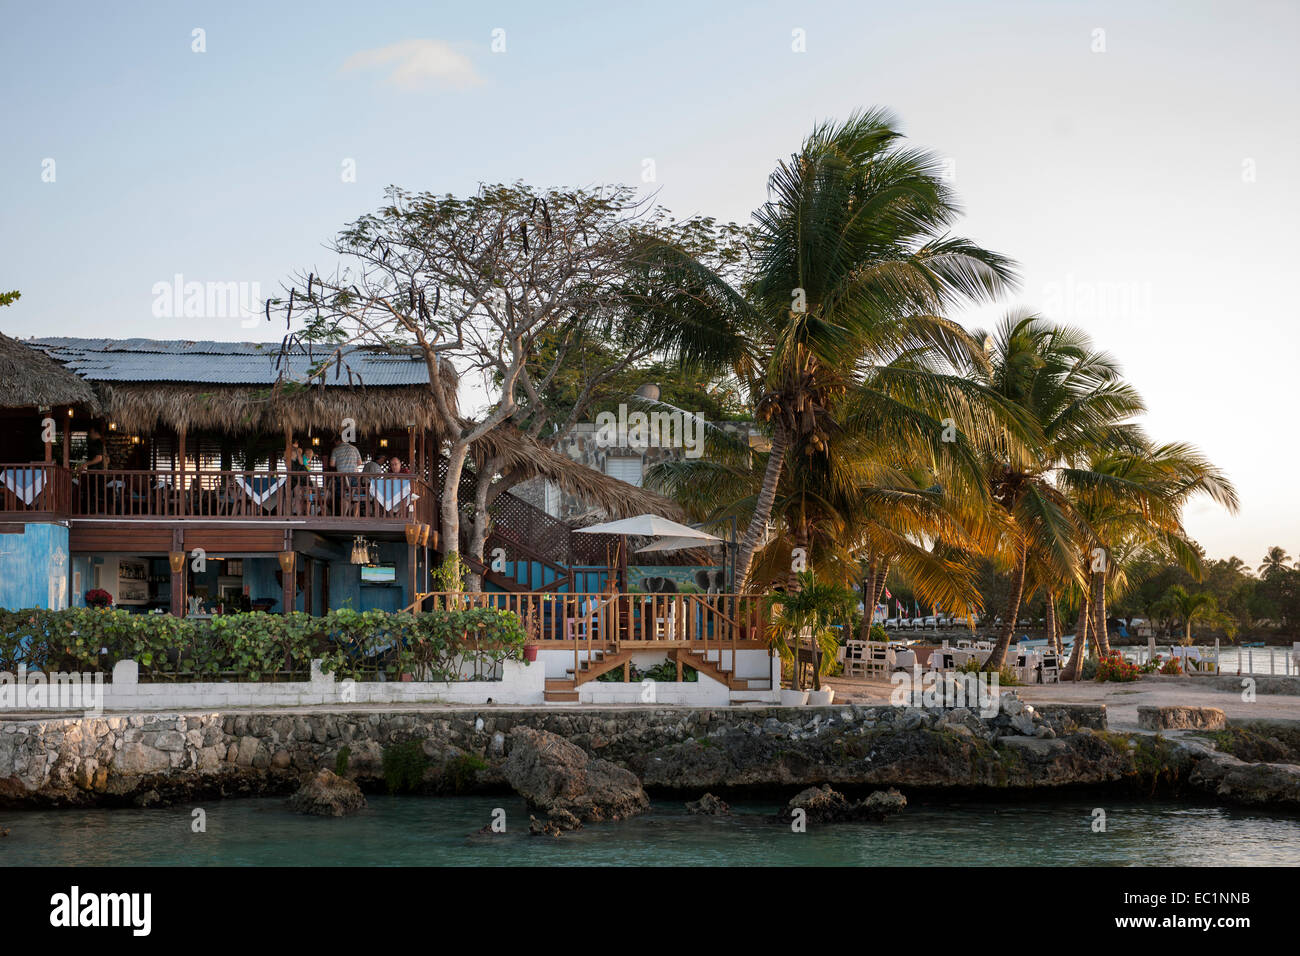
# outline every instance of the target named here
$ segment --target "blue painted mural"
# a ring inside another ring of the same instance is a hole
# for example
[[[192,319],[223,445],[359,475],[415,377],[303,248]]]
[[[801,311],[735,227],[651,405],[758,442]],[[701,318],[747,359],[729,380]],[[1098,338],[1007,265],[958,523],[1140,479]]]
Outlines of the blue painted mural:
[[[53,523],[28,523],[21,534],[0,534],[0,605],[7,609],[38,608],[62,609],[69,606],[70,574],[69,537],[68,527]]]

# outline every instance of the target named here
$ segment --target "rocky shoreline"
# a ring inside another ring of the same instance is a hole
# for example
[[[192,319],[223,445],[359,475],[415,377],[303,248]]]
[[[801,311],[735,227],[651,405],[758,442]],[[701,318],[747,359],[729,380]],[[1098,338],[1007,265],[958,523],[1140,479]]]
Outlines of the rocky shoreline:
[[[1105,708],[1099,705],[1025,705],[1009,694],[993,719],[970,710],[848,706],[816,708],[472,709],[402,713],[351,712],[202,714],[11,720],[0,723],[0,808],[142,806],[240,796],[291,794],[319,771],[339,769],[366,792],[383,791],[385,749],[418,740],[419,772],[415,793],[519,792],[542,812],[577,805],[582,820],[584,792],[615,782],[676,799],[757,789],[801,788],[997,791],[1046,791],[1098,787],[1138,795],[1199,794],[1224,803],[1300,810],[1300,732],[1293,726],[1229,728],[1195,737],[1112,733],[1106,729]],[[559,771],[526,764],[518,741],[539,747],[540,735],[556,735],[565,746]],[[616,810],[592,810],[587,820],[620,815]],[[526,792],[520,781],[527,772],[537,792]],[[640,812],[639,797],[620,812]]]

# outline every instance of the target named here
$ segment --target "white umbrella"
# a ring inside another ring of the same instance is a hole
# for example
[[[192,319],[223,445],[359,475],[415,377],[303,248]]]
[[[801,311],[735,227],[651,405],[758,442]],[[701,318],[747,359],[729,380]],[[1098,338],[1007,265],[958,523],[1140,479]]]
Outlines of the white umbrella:
[[[636,553],[655,552],[681,550],[711,546],[711,542],[698,538],[690,538],[674,536],[660,539],[640,548],[636,549]]]
[[[698,543],[702,541],[721,543],[723,539],[707,533],[653,514],[643,514],[632,517],[576,529],[580,533],[621,535],[632,536],[679,538],[690,539]]]

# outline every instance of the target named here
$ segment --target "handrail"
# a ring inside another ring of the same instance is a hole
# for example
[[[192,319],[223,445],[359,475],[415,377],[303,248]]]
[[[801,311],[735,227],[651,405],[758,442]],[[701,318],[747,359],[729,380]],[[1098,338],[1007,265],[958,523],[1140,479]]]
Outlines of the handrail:
[[[289,472],[266,469],[198,471],[174,469],[89,469],[70,479],[69,510],[77,517],[147,518],[170,517],[225,519],[266,519],[307,518],[346,521],[369,520],[405,520],[432,523],[434,499],[424,478],[411,474],[317,472]]]
[[[0,514],[11,514],[27,516],[67,516],[70,505],[70,472],[59,464],[42,462],[0,463]]]
[[[704,651],[734,650],[738,644],[767,643],[761,612],[763,597],[757,594],[712,594],[512,591],[490,592],[444,592],[423,593],[420,601],[432,608],[473,606],[494,607],[518,614],[531,640],[541,643],[573,643],[575,654],[575,672],[582,666],[578,646],[587,649],[589,661],[593,650],[615,651],[655,644],[672,644]]]

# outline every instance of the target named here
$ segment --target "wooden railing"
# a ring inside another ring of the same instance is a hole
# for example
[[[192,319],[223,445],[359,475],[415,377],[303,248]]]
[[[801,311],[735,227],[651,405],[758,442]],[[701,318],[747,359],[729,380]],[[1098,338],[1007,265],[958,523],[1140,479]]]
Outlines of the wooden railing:
[[[531,641],[546,644],[573,644],[601,650],[673,645],[711,650],[735,644],[767,643],[767,618],[763,596],[755,594],[641,594],[522,592],[435,592],[424,596],[423,610],[471,607],[495,607],[518,614]]]
[[[425,481],[413,475],[320,473],[290,473],[267,471],[147,471],[91,469],[72,476],[63,468],[49,465],[0,465],[0,507],[6,512],[52,512],[75,517],[255,519],[320,519],[340,521],[395,520],[432,523],[437,505]],[[35,491],[34,502],[25,500]]]
[[[0,464],[0,514],[27,517],[65,517],[68,513],[71,493],[70,474],[66,469],[52,463],[39,462],[20,464]]]

